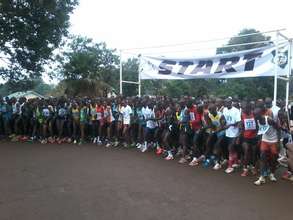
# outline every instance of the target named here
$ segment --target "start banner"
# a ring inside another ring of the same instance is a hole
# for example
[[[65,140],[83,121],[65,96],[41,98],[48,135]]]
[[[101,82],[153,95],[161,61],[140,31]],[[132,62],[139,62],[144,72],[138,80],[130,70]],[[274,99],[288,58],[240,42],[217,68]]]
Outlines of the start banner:
[[[182,58],[153,57],[147,56],[142,56],[140,59],[140,66],[139,70],[141,79],[185,79],[208,78],[231,78],[254,77],[274,76],[276,70],[279,76],[283,76],[287,74],[288,70],[288,52],[289,44],[285,43],[278,46],[278,55],[276,58],[276,46],[272,45],[260,48],[252,49],[244,51],[222,54],[216,55],[212,57]],[[275,65],[276,62],[279,65]]]

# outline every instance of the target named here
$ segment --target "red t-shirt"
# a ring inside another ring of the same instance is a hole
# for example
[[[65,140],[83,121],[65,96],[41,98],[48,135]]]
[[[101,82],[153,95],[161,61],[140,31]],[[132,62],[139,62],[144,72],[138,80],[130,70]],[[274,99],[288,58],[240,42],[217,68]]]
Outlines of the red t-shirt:
[[[190,120],[191,126],[193,130],[197,130],[201,128],[201,121],[202,115],[199,113],[198,112],[196,107],[195,106],[191,106],[193,107],[189,108]]]
[[[256,121],[254,117],[253,113],[249,114],[249,115],[243,112],[241,115],[241,119],[243,124],[244,131],[243,133],[243,137],[249,139],[255,138],[257,134],[256,125]]]
[[[97,120],[102,121],[104,116],[103,113],[104,113],[104,109],[103,106],[97,106],[96,108],[97,116]]]

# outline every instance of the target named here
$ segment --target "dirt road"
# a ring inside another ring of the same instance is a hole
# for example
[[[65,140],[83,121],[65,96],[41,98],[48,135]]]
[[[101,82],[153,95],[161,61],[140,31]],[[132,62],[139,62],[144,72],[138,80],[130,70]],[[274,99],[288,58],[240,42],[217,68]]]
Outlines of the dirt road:
[[[199,167],[194,168],[179,164],[175,161],[165,161],[150,152],[145,154],[132,149],[109,149],[92,145],[86,145],[79,147],[72,145],[51,145],[8,143],[0,143],[0,220],[113,220],[117,219],[150,220],[182,220],[187,219],[206,220],[249,220],[264,219],[293,220],[293,183],[280,180],[276,183],[269,183],[260,187],[253,186],[254,177],[242,178],[239,173],[228,175],[221,171],[216,171]]]

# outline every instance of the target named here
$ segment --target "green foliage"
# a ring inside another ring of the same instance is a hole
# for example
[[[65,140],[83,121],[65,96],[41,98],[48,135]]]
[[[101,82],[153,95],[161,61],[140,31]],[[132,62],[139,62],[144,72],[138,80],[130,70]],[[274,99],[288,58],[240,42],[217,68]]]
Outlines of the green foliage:
[[[258,31],[254,29],[244,29],[240,31],[236,37],[233,37],[229,40],[227,45],[225,46],[232,45],[242,44],[249,43],[260,42],[265,41],[269,41],[270,39],[270,37],[262,34]],[[268,42],[270,43],[260,43],[245,45],[234,46],[228,47],[223,47],[217,48],[217,54],[227,53],[237,51],[245,50],[262,47],[271,43],[273,42]],[[240,35],[246,35],[248,36],[238,37]],[[255,34],[253,33],[258,33],[260,34],[250,35],[248,34]]]
[[[95,79],[81,79],[77,80],[73,79],[65,79],[60,82],[53,91],[50,92],[50,95],[57,97],[63,96],[70,97],[93,97],[91,98],[100,97],[106,97],[109,91],[110,92],[111,91],[111,87],[109,87],[109,85],[103,81]]]
[[[51,73],[51,77],[57,77],[62,80],[56,89],[56,95],[58,96],[62,95],[73,96],[90,96],[94,95],[99,96],[104,96],[111,88],[119,89],[119,72],[118,67],[119,59],[115,52],[117,51],[107,48],[106,43],[95,43],[92,39],[79,36],[72,36],[69,40],[62,53],[57,55],[56,58],[58,65],[54,73]]]
[[[33,90],[37,92],[42,95],[46,95],[51,91],[53,90],[54,86],[52,85],[46,84],[43,80],[39,79],[30,80],[26,79],[22,80],[9,80],[4,84],[0,85],[0,96],[6,96],[12,93],[17,92],[21,92],[31,90]]]
[[[0,5],[0,57],[6,64],[6,66],[0,68],[0,77],[7,79],[18,80],[28,78],[37,78],[41,76],[44,64],[49,61],[53,51],[55,49],[59,46],[62,41],[62,37],[68,34],[69,21],[70,15],[75,7],[78,3],[78,0],[1,0]]]
[[[255,78],[250,78],[228,79],[227,78],[226,83],[222,83],[217,90],[217,94],[224,96],[237,96],[241,98],[255,98],[272,97],[274,88],[274,81],[273,77],[259,77]],[[227,45],[231,45],[248,43],[265,41],[269,41],[270,37],[262,34],[258,31],[254,29],[244,29],[237,35],[245,35],[255,33],[260,33],[255,35],[250,35],[242,37],[233,37],[229,40]],[[222,47],[217,49],[217,53],[227,53],[235,51],[246,50],[255,48],[265,46],[273,42],[269,42],[267,43],[262,43],[246,45],[226,47]],[[278,88],[278,92],[279,96],[283,96],[285,93],[285,84],[282,80],[278,80],[279,85]]]
[[[115,50],[108,49],[105,43],[95,43],[91,39],[84,37],[78,36],[72,38],[66,46],[65,51],[58,55],[56,59],[59,63],[58,70],[54,73],[61,79],[68,79],[72,80],[87,79],[91,79],[100,80],[112,86],[116,85],[119,77],[117,66],[119,61],[117,54],[115,56]]]

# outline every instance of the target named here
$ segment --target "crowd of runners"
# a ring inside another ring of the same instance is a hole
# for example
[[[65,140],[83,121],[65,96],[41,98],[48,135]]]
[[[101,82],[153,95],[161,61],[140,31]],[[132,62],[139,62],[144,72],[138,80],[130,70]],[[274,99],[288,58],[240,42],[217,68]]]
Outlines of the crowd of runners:
[[[195,166],[201,165],[217,170],[224,169],[227,174],[231,173],[240,168],[242,177],[259,174],[259,178],[254,182],[255,186],[263,184],[268,180],[276,182],[275,172],[278,164],[286,160],[286,143],[292,142],[289,117],[282,102],[278,102],[278,106],[273,106],[270,98],[255,100],[247,100],[241,101],[230,97],[225,99],[196,99],[189,97],[183,97],[179,99],[174,99],[167,97],[145,97],[141,98],[135,97],[128,98],[122,97],[115,98],[85,98],[67,99],[63,98],[41,99],[30,99],[0,98],[0,131],[1,139],[24,142],[29,141],[39,141],[43,144],[58,143],[71,143],[81,145],[89,142],[100,146],[113,147],[137,148],[142,152],[153,151],[167,160],[179,159],[179,163]],[[283,178],[293,181],[292,169],[289,165],[288,170],[284,173]]]

